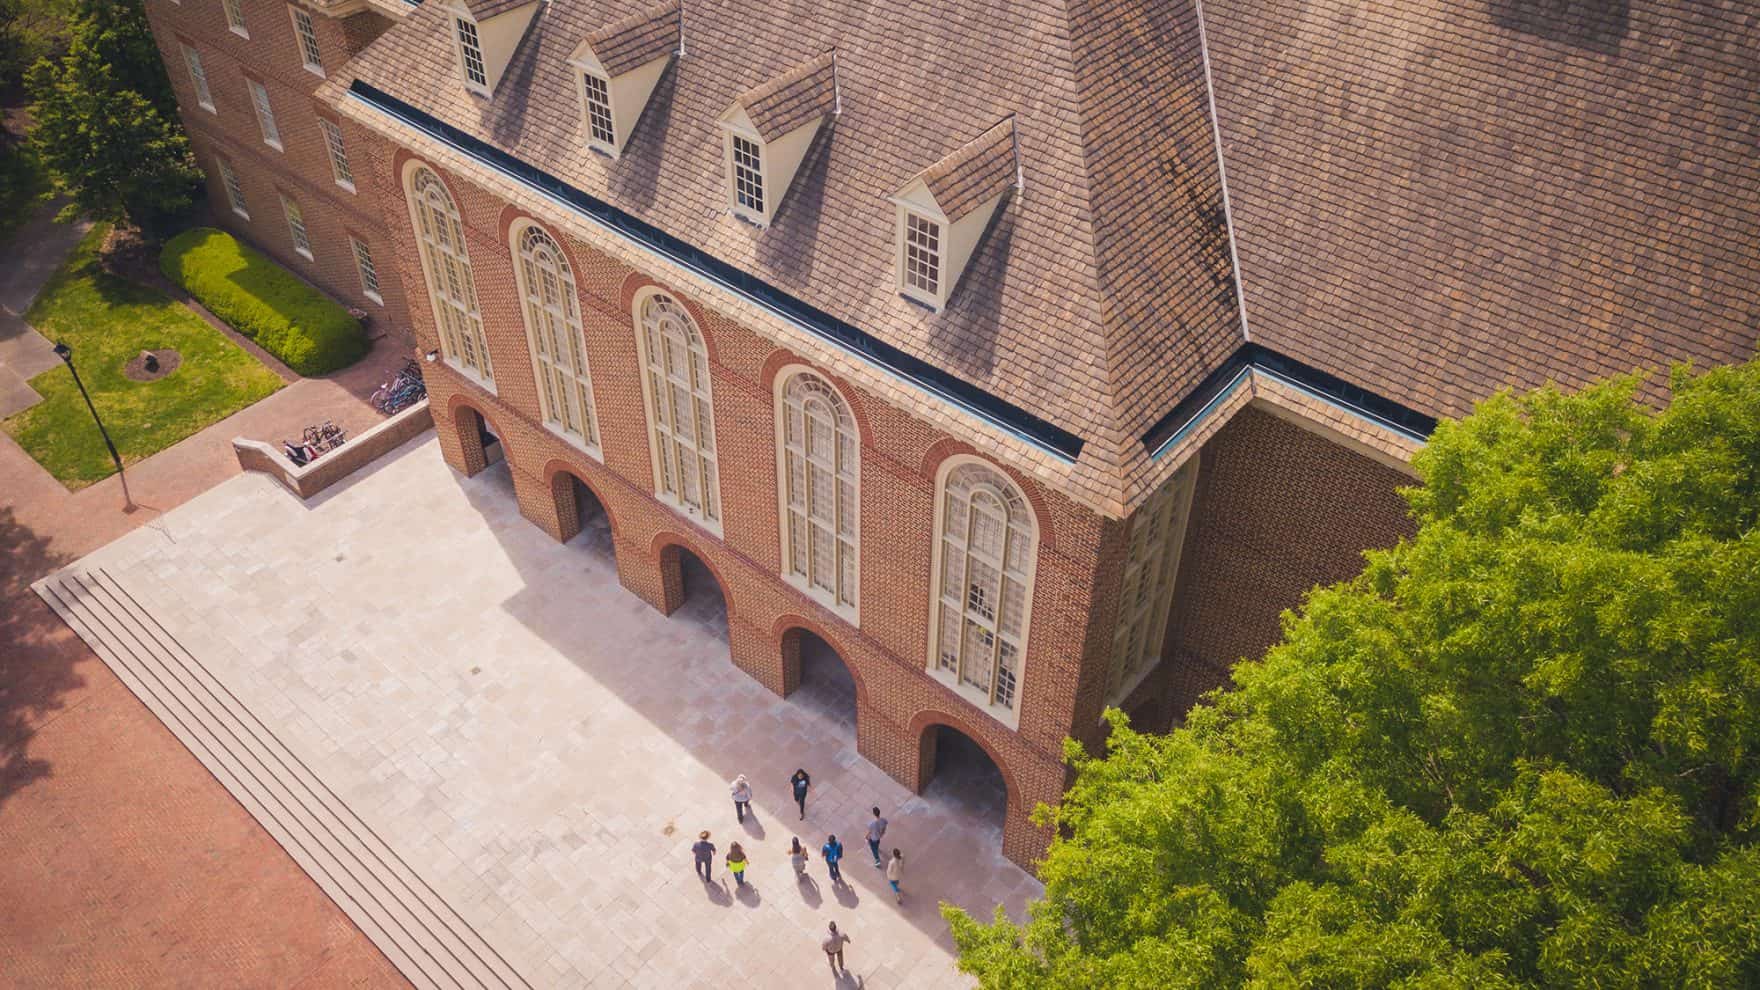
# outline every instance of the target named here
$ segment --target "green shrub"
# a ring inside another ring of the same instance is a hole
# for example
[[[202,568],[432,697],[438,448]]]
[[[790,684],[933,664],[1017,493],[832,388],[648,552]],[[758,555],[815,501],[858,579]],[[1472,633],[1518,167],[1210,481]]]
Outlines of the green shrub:
[[[370,349],[360,324],[347,310],[260,253],[239,243],[232,235],[210,228],[195,228],[168,241],[161,256],[161,270],[215,314],[303,376],[326,374],[358,361]]]

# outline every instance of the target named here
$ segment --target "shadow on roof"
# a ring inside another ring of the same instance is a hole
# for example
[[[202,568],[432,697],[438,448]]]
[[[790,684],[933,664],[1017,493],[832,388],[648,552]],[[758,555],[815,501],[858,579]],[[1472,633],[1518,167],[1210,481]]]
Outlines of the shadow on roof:
[[[1629,0],[1486,0],[1492,21],[1500,27],[1533,35],[1548,40],[1605,54],[1616,54],[1629,29]]]

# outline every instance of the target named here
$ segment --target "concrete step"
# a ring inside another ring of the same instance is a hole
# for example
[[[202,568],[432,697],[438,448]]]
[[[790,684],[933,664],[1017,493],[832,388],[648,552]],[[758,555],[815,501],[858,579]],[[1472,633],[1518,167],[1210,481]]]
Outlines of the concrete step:
[[[502,957],[210,671],[106,572],[69,570],[39,581],[37,591],[280,843],[416,986],[459,989],[530,986]]]

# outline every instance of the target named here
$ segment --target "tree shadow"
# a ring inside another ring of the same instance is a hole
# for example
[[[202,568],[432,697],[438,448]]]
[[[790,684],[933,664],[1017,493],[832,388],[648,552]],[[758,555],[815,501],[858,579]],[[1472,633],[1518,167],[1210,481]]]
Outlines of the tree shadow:
[[[1488,0],[1488,11],[1493,22],[1500,27],[1536,36],[1547,40],[1604,54],[1616,54],[1629,29],[1630,0]]]
[[[0,653],[0,803],[52,773],[49,762],[28,756],[28,746],[38,727],[64,707],[63,697],[86,683],[73,669],[87,653],[83,644],[61,620],[29,587],[31,582],[72,561],[50,547],[49,541],[21,523],[10,506],[0,506],[0,546],[6,549],[0,560]]]

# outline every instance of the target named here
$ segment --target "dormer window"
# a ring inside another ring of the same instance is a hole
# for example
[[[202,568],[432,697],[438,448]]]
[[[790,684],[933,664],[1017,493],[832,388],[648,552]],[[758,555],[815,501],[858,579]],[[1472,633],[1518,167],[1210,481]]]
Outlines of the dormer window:
[[[915,176],[893,198],[897,208],[896,251],[897,288],[901,295],[939,311],[946,305],[966,265],[1006,192],[1018,184],[1019,170],[1012,116]]]
[[[672,0],[624,18],[590,34],[575,50],[569,61],[575,66],[581,106],[581,141],[588,147],[615,159],[620,157],[662,74],[679,50],[680,19],[677,0]]]
[[[459,50],[460,63],[464,74],[467,86],[488,93],[488,79],[477,24],[464,18],[455,18],[456,34]]]
[[[840,112],[834,52],[827,52],[744,94],[720,118],[724,133],[724,155],[728,208],[733,214],[763,227],[771,222],[814,139],[825,121]]]

